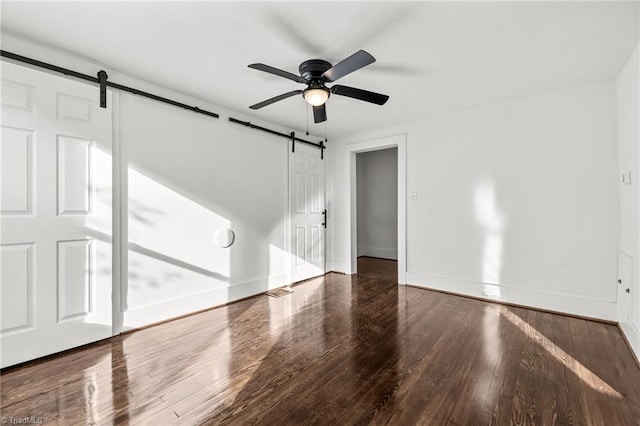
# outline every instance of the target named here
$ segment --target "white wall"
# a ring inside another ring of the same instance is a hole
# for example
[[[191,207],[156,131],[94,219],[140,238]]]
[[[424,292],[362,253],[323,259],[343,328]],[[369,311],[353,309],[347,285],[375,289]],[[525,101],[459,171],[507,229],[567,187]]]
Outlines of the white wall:
[[[636,352],[640,359],[640,303],[640,242],[640,110],[639,106],[640,90],[639,82],[640,78],[640,47],[637,46],[619,75],[617,81],[617,103],[620,158],[619,162],[620,176],[624,171],[631,170],[631,184],[625,184],[619,179],[620,202],[621,208],[621,236],[620,249],[626,253],[634,259],[633,281],[630,285],[632,301],[632,319],[631,324],[626,324],[622,327],[630,342],[634,345]]]
[[[397,165],[398,152],[397,148],[391,148],[361,153],[356,154],[357,190],[358,203],[357,208],[358,221],[357,232],[358,256],[369,256],[396,260],[398,255],[397,244],[398,239],[397,230],[397,174],[398,170]]]
[[[407,196],[407,283],[583,315],[615,319],[615,286],[620,229],[618,185],[618,157],[616,123],[616,95],[614,82],[606,82],[536,96],[413,123],[337,142],[330,152],[332,162],[334,223],[331,260],[335,270],[349,271],[348,248],[343,237],[349,221],[345,214],[347,202],[341,183],[346,179],[345,144],[401,133],[407,134],[407,194],[417,193],[417,201]]]
[[[285,255],[285,226],[287,186],[287,141],[230,123],[224,118],[217,120],[132,95],[122,93],[120,108],[121,143],[126,149],[126,161],[128,172],[128,231],[129,235],[127,309],[124,327],[141,325],[153,318],[160,320],[170,312],[174,315],[223,303],[267,290],[270,282],[284,284],[286,280]],[[230,227],[236,234],[235,243],[229,248],[218,247],[213,239],[217,229]]]
[[[285,253],[288,155],[287,140],[228,122],[229,115],[287,133],[292,129],[284,129],[130,76],[83,58],[8,36],[2,36],[2,49],[92,75],[101,69],[107,70],[110,80],[218,113],[220,118],[216,119],[123,92],[114,91],[114,101],[109,107],[114,113],[114,150],[116,174],[122,179],[115,184],[121,193],[121,205],[114,217],[122,223],[122,230],[115,238],[122,248],[117,267],[121,268],[121,286],[115,290],[121,292],[123,329],[138,327],[259,293],[287,283],[287,257]],[[236,241],[229,249],[220,248],[214,242],[215,231],[228,226],[235,231]]]

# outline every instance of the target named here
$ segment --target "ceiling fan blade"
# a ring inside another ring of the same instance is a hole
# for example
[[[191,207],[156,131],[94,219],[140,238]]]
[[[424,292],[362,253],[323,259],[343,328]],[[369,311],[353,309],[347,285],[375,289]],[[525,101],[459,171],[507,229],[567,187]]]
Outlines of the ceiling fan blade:
[[[296,90],[294,91],[288,92],[269,99],[251,106],[250,105],[250,109],[254,109],[255,110],[267,106],[271,104],[290,97],[295,95],[300,94],[304,91],[300,90]]]
[[[314,120],[315,123],[319,123],[323,122],[327,120],[326,109],[326,104],[324,104],[317,106],[313,106]]]
[[[363,50],[359,50],[359,51],[344,59],[322,74],[322,76],[327,82],[335,81],[345,76],[374,62],[375,62],[375,58],[370,54]]]
[[[261,63],[249,64],[248,67],[272,74],[292,80],[297,82],[306,84],[308,82],[301,77],[292,73],[267,65]]]
[[[345,86],[338,85],[334,85],[331,89],[331,93],[338,95],[349,97],[360,100],[380,105],[384,105],[388,100],[389,96],[356,88]]]

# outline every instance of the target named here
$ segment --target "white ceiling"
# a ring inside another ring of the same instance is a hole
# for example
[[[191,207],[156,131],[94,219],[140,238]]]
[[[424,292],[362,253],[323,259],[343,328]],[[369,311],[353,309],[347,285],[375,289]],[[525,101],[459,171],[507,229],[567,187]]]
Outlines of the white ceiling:
[[[276,95],[303,87],[294,82],[247,68],[249,63],[260,62],[295,73],[301,61],[319,57],[334,63],[362,48],[377,57],[377,62],[341,79],[338,83],[391,95],[388,103],[383,107],[333,95],[327,104],[329,137],[352,135],[376,127],[384,127],[533,94],[615,77],[638,40],[639,2],[260,2],[2,2],[2,32],[79,54],[109,67],[259,118],[293,128],[306,127],[306,105],[302,97],[293,97],[254,112],[248,106]],[[312,131],[322,135],[325,125],[311,125]]]

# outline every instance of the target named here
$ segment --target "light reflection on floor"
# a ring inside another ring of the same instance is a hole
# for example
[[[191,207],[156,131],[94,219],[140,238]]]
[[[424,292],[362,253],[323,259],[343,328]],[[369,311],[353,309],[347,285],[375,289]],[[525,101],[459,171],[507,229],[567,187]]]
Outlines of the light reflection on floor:
[[[568,354],[546,337],[507,308],[501,307],[500,314],[524,333],[539,344],[555,359],[571,371],[588,386],[597,391],[622,400],[622,395],[607,383],[592,372],[572,356]]]

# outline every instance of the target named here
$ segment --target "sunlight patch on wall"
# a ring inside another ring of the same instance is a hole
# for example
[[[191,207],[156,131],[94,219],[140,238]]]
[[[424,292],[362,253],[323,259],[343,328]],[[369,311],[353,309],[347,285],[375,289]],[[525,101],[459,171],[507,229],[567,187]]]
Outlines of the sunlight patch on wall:
[[[482,281],[486,283],[499,284],[502,264],[504,219],[503,214],[496,208],[495,189],[494,184],[482,183],[477,186],[475,192],[475,199],[476,217],[483,230],[485,235],[482,256]]]
[[[128,192],[129,214],[128,218],[129,250],[127,308],[140,307],[204,292],[227,286],[230,279],[230,270],[231,248],[220,247],[215,241],[216,232],[221,228],[231,228],[231,222],[226,218],[133,169],[129,168],[129,187]]]
[[[287,284],[286,269],[286,262],[288,255],[284,249],[269,243],[269,264],[268,285],[269,289],[276,288]]]

